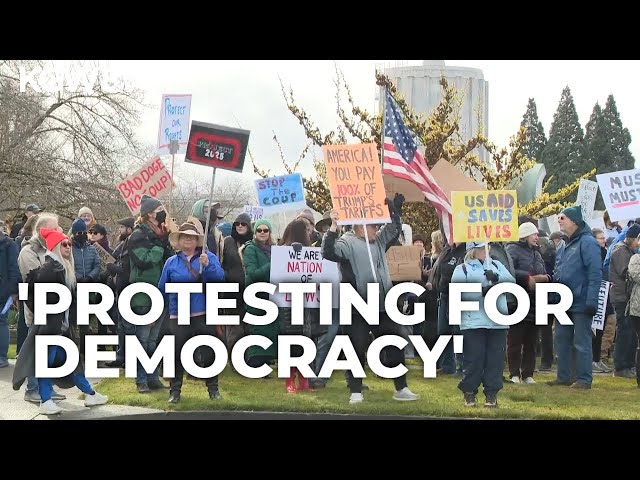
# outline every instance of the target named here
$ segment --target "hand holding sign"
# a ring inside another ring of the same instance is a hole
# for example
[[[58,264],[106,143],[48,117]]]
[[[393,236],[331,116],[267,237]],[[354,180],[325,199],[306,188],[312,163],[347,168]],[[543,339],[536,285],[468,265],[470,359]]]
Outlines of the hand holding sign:
[[[200,256],[200,261],[201,265],[205,268],[207,268],[209,264],[209,260],[207,255],[206,253],[202,253]]]

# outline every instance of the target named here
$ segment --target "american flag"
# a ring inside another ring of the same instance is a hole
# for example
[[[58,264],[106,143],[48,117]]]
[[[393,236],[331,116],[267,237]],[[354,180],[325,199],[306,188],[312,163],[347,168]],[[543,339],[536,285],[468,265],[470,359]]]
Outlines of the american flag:
[[[453,234],[452,207],[447,197],[434,179],[424,159],[418,150],[417,145],[410,130],[405,125],[400,110],[387,88],[385,88],[385,114],[383,135],[384,139],[383,154],[383,173],[413,182],[424,194],[426,198],[436,210],[442,222],[443,228],[449,242],[453,242]]]

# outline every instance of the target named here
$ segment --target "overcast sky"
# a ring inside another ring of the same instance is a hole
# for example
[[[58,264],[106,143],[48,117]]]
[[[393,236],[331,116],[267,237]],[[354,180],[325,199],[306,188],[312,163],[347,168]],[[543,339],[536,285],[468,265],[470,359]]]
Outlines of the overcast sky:
[[[287,88],[292,86],[297,104],[304,108],[323,134],[337,125],[334,82],[335,70],[334,61],[112,61],[108,63],[114,72],[127,78],[146,92],[146,102],[155,106],[145,112],[139,129],[140,139],[151,144],[157,141],[160,101],[163,93],[189,93],[193,94],[191,119],[235,127],[239,124],[250,131],[250,148],[256,160],[275,174],[283,173],[276,144],[272,140],[275,131],[288,159],[294,161],[307,143],[304,133],[297,121],[288,111],[280,89],[279,76]],[[633,140],[631,150],[636,159],[640,158],[640,94],[636,85],[640,71],[640,61],[515,61],[445,60],[446,65],[480,68],[489,84],[489,138],[500,147],[508,144],[509,139],[518,129],[529,97],[535,98],[539,116],[547,137],[563,88],[569,84],[583,130],[596,101],[603,107],[609,94],[614,95],[624,126],[630,130]],[[337,61],[337,65],[343,72],[357,102],[369,111],[374,109],[376,88],[374,74],[376,64],[389,61]],[[301,165],[304,175],[312,172],[311,159]],[[251,163],[247,157],[244,174],[253,179]],[[189,170],[197,174],[207,167],[189,165]],[[422,60],[408,61],[408,65],[420,65]],[[322,156],[318,148],[315,155]]]

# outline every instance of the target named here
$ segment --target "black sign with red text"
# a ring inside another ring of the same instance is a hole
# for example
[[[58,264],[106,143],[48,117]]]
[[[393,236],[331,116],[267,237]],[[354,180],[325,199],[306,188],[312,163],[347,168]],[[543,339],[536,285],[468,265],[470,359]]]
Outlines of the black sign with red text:
[[[185,161],[207,166],[235,171],[242,172],[247,151],[250,131],[200,122],[192,121]]]

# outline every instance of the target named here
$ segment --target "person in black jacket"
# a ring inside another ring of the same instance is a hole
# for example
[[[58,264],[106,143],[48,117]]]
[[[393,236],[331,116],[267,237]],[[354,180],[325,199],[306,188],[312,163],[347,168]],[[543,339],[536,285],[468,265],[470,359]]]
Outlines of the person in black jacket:
[[[520,241],[508,244],[506,249],[514,265],[516,282],[528,291],[530,300],[530,307],[525,319],[514,325],[510,326],[507,337],[507,356],[511,382],[516,383],[532,384],[536,383],[533,378],[535,367],[536,357],[537,327],[535,323],[535,283],[548,283],[550,279],[546,272],[545,264],[538,250],[538,230],[532,222],[525,222],[519,226],[518,232]],[[515,305],[510,307],[510,313],[515,312]]]

